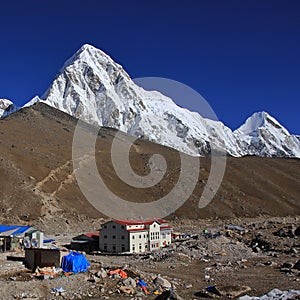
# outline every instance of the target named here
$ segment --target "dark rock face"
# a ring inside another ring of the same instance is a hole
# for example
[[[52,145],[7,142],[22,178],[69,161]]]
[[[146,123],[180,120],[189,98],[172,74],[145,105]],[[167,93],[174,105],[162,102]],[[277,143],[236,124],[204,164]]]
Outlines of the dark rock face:
[[[300,260],[298,260],[298,262],[292,267],[295,269],[296,269],[300,271]]]

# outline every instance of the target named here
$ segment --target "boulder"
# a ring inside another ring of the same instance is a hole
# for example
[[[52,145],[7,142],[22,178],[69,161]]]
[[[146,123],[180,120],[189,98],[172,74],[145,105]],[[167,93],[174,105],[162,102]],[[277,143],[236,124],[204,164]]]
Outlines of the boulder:
[[[157,276],[153,281],[156,286],[166,287],[171,288],[172,286],[170,282],[166,279],[160,276]]]
[[[129,277],[125,279],[124,278],[123,283],[124,285],[129,287],[136,288],[136,282],[133,278]]]
[[[283,268],[292,268],[294,264],[290,262],[286,262],[280,267]]]
[[[118,289],[125,294],[129,295],[133,295],[135,291],[134,288],[127,286],[122,286]]]
[[[101,270],[97,272],[97,276],[100,278],[104,278],[103,279],[107,277],[107,273],[102,267]]]
[[[251,288],[248,286],[214,286],[212,290],[207,290],[210,292],[217,295],[228,298],[236,298],[245,294],[251,291]]]

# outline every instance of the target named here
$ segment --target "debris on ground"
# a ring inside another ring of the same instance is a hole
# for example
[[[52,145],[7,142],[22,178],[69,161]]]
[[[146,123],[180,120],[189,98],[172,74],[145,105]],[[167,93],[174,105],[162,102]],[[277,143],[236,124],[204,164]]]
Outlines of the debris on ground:
[[[73,255],[73,259],[68,262],[64,259],[64,268],[52,267],[39,267],[33,272],[25,267],[20,261],[7,261],[5,253],[0,253],[0,281],[1,293],[6,296],[6,300],[21,299],[56,299],[57,296],[66,299],[86,299],[90,298],[111,299],[132,299],[136,300],[145,299],[153,300],[170,299],[190,299],[213,298],[221,300],[235,298],[246,300],[243,295],[247,294],[248,299],[276,299],[282,290],[282,300],[291,295],[295,299],[300,295],[291,294],[298,290],[300,279],[300,243],[298,231],[300,219],[292,218],[254,219],[210,222],[206,221],[202,223],[186,221],[180,221],[176,228],[181,238],[174,239],[168,247],[155,251],[143,254],[123,255],[107,255],[103,253],[98,253],[91,255]],[[84,258],[84,266],[77,267],[75,257]],[[57,240],[61,240],[65,245],[66,241],[65,236],[56,236]],[[265,298],[253,297],[256,295],[264,295]],[[275,287],[278,288],[267,293]],[[86,272],[79,272],[80,269]]]
[[[64,296],[66,294],[66,290],[65,290],[61,287],[57,287],[59,288],[52,288],[50,289],[50,293],[56,296]]]
[[[127,278],[127,273],[124,271],[120,269],[117,269],[109,271],[110,276],[115,277],[117,277],[125,279]]]
[[[278,289],[274,289],[265,295],[258,297],[250,296],[246,295],[239,298],[239,300],[275,300],[282,299],[280,300],[296,299],[300,299],[300,290],[296,290],[282,291]]]

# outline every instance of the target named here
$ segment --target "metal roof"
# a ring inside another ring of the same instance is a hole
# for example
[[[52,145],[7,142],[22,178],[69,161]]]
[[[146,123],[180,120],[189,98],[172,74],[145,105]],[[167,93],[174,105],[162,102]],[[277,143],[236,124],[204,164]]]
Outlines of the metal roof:
[[[0,225],[0,236],[10,236],[21,235],[30,229],[32,229],[32,227],[30,226],[10,225]]]

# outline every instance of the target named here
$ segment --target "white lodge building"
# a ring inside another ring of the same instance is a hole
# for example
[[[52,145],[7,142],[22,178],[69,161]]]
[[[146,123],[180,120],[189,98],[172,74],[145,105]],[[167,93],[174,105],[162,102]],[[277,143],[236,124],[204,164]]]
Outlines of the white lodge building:
[[[100,250],[104,252],[117,252],[115,253],[123,252],[138,253],[156,250],[171,244],[171,233],[173,229],[168,223],[168,222],[162,219],[151,219],[149,220],[116,220],[107,222],[103,224],[100,230],[99,245]]]

